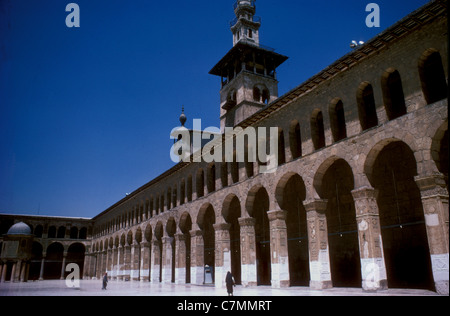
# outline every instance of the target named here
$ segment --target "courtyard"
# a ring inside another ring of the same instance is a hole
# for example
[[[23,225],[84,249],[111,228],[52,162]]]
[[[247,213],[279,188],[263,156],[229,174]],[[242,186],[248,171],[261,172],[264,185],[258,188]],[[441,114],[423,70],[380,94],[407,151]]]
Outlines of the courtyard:
[[[66,286],[65,280],[48,280],[44,281],[40,281],[21,283],[0,283],[0,296],[165,296],[188,297],[227,297],[226,289],[220,289],[210,286],[204,286],[185,284],[157,284],[146,282],[124,282],[112,281],[108,283],[107,290],[101,290],[102,285],[100,280],[84,280],[80,281],[80,288],[71,288]],[[308,287],[292,287],[277,289],[268,286],[248,287],[236,286],[233,293],[237,297],[263,297],[286,296],[439,296],[434,292],[425,290],[403,289],[390,289],[372,293],[368,292],[364,292],[359,288],[333,288],[325,290],[312,290]]]

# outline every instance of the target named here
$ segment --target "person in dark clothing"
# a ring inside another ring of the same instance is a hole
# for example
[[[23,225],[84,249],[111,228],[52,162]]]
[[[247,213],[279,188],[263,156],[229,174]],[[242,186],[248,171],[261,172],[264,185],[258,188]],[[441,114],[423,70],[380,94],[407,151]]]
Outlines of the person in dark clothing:
[[[225,279],[228,295],[229,296],[233,296],[233,287],[235,284],[234,279],[230,271],[229,273],[229,270],[226,276],[226,281]]]
[[[103,285],[102,290],[106,290],[107,285],[108,281],[107,273],[105,272],[104,276],[103,277]]]

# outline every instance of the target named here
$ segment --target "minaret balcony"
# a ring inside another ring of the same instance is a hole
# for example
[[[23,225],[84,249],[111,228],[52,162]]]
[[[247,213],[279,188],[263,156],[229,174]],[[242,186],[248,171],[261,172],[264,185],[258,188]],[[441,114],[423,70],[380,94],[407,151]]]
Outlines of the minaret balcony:
[[[232,28],[240,21],[248,22],[256,24],[261,24],[261,17],[257,16],[252,16],[250,19],[246,17],[237,17],[230,22],[230,27]]]
[[[233,7],[235,11],[238,7],[242,7],[246,6],[250,7],[254,9],[256,9],[256,1],[254,0],[237,0],[233,6]]]

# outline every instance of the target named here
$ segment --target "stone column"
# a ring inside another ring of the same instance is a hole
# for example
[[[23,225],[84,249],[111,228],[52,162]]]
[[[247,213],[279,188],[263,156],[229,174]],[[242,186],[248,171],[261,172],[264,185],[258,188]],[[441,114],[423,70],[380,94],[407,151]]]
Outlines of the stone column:
[[[23,260],[21,268],[20,273],[19,281],[22,282],[26,282],[27,280],[27,274],[28,262],[24,261]]]
[[[112,260],[112,249],[108,248],[107,250],[106,257],[106,271],[108,275],[109,278],[113,277],[112,276],[112,265],[113,267]]]
[[[4,265],[3,262],[0,262],[0,283],[1,281],[1,277]]]
[[[449,196],[443,175],[433,175],[429,176],[421,176],[414,178],[420,190],[424,212],[425,221],[431,258],[433,276],[436,290],[440,294],[445,295],[449,295]]]
[[[238,221],[240,226],[241,246],[241,271],[242,285],[246,287],[249,286],[257,286],[257,276],[256,253],[255,224],[256,220],[253,218],[239,218]]]
[[[172,279],[172,243],[173,237],[165,236],[166,237],[162,237],[162,283],[171,283]]]
[[[135,241],[134,240],[131,246],[131,267],[130,276],[132,281],[139,281],[140,279],[140,244]]]
[[[3,268],[1,276],[1,282],[4,283],[6,279],[7,267],[7,263],[5,260],[3,263]]]
[[[287,215],[286,211],[280,210],[275,210],[267,212],[270,224],[270,238],[271,260],[271,279],[272,287],[276,288],[289,287],[290,278],[289,277],[289,268],[288,247],[287,236],[286,215]]]
[[[190,231],[191,237],[191,284],[200,285],[204,283],[204,243],[202,231],[198,229]]]
[[[131,246],[127,244],[127,245],[124,246],[124,268],[123,272],[124,272],[123,276],[123,280],[125,281],[129,281],[130,280],[131,262]]]
[[[311,277],[310,284],[311,289],[326,289],[332,287],[329,252],[326,214],[327,200],[315,200],[305,204],[305,208],[307,213],[309,247],[310,273]]]
[[[148,282],[150,280],[149,276],[150,276],[149,272],[150,268],[150,262],[151,258],[150,257],[151,243],[149,242],[141,242],[140,247],[141,254],[140,255],[140,281],[144,281]]]
[[[376,198],[377,193],[375,189],[368,187],[364,187],[352,191],[355,206],[358,229],[359,244],[361,265],[362,287],[364,291],[374,291],[387,289],[387,277],[384,256],[378,205]]]
[[[44,271],[45,261],[46,253],[43,253],[43,258],[42,256],[41,262],[40,273],[39,280],[44,280]]]
[[[153,263],[151,267],[151,282],[154,283],[160,283],[160,260],[161,256],[160,249],[160,245],[158,240],[153,240],[152,243],[152,250],[151,248],[152,254],[151,258],[152,256]]]
[[[231,271],[231,256],[230,235],[229,231],[232,224],[220,223],[222,224],[214,224],[213,227],[215,231],[215,288],[223,288],[226,286],[225,282],[225,278],[228,271]]]
[[[123,276],[124,274],[124,258],[125,254],[124,251],[124,247],[121,245],[119,245],[118,250],[118,256],[117,275],[117,279],[120,280],[124,280]]]
[[[118,270],[118,249],[114,244],[112,251],[113,252],[112,259],[112,269],[111,276],[113,280],[117,280]]]
[[[175,283],[178,284],[185,284],[186,282],[186,235],[182,234],[175,234],[175,254],[176,252],[175,261]]]

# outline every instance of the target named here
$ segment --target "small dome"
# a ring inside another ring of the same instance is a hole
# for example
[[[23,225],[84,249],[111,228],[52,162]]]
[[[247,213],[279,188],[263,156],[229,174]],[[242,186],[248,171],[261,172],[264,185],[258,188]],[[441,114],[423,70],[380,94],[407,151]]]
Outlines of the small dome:
[[[26,224],[22,222],[20,222],[15,224],[8,230],[7,235],[31,235],[31,228]]]
[[[186,114],[185,116],[184,111],[184,105],[182,109],[182,114],[181,114],[179,119],[181,124],[182,124],[183,128],[187,120]]]

